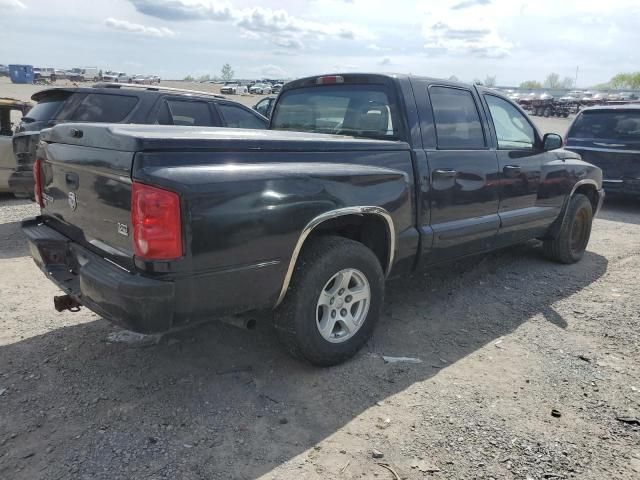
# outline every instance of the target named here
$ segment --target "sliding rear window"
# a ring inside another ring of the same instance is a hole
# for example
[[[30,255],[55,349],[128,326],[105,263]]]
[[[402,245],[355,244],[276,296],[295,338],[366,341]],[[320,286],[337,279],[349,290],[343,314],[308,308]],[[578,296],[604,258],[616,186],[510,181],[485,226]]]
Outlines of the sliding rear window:
[[[614,139],[640,141],[640,111],[625,111],[606,110],[602,111],[586,111],[580,114],[571,128],[568,137],[578,139]]]
[[[388,93],[387,88],[381,85],[332,85],[330,86],[301,88],[283,92],[277,102],[271,125],[273,129],[344,135],[382,139],[395,140],[399,138],[399,123],[397,113]]]

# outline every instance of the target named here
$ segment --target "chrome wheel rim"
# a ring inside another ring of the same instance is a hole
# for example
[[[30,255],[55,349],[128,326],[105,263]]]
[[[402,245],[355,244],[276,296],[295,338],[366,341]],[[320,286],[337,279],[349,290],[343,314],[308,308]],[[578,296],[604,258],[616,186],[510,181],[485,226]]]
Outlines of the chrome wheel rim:
[[[338,272],[326,283],[321,292],[316,306],[316,324],[319,332],[324,339],[332,343],[340,343],[348,340],[353,337],[365,322],[371,301],[371,292],[369,283],[365,275],[360,270],[348,268]]]

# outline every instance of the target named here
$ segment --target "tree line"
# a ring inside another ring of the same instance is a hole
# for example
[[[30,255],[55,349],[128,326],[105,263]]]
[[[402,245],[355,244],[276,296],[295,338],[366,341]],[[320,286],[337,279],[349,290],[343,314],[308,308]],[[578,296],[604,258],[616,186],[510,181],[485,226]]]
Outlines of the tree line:
[[[230,64],[226,62],[222,67],[220,76],[214,75],[213,77],[208,74],[196,78],[188,74],[183,80],[186,81],[197,81],[201,82],[210,81],[230,81],[234,79],[235,73]]]

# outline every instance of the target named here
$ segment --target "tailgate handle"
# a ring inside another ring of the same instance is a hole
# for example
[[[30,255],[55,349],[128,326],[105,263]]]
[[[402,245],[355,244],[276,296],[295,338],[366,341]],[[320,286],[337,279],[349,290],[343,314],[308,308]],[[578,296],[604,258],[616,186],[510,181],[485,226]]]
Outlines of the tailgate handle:
[[[77,174],[75,173],[66,173],[65,177],[66,183],[67,186],[73,188],[73,189],[77,189],[79,184],[79,178]]]

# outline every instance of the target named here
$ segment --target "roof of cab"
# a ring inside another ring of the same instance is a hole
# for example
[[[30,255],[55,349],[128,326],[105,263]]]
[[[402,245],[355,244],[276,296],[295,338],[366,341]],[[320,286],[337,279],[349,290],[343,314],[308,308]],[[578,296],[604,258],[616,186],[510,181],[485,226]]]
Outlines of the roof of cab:
[[[209,92],[156,86],[118,83],[101,82],[91,86],[75,87],[56,87],[44,89],[32,94],[31,99],[38,102],[50,95],[54,95],[58,93],[94,93],[99,90],[102,93],[116,93],[119,91],[124,91],[135,94],[157,94],[161,93],[179,95],[209,97],[219,99],[227,99],[223,96]]]
[[[599,105],[585,108],[581,110],[581,112],[596,111],[619,110],[640,110],[640,103],[628,103],[624,104],[611,104]]]

